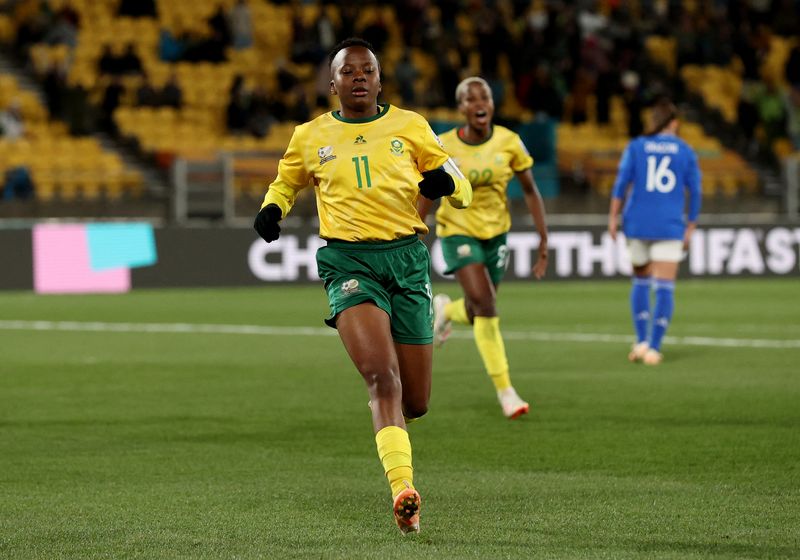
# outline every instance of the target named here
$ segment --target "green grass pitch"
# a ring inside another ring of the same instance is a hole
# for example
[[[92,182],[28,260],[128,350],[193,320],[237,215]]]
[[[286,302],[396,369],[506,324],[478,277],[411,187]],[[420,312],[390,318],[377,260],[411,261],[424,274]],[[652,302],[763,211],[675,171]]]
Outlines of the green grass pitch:
[[[422,534],[404,538],[392,524],[389,494],[375,450],[365,389],[336,336],[327,336],[321,321],[328,308],[321,286],[214,290],[165,290],[101,296],[37,296],[26,293],[0,293],[0,559],[283,559],[326,559],[799,558],[800,552],[800,290],[797,279],[780,280],[693,280],[678,282],[676,311],[662,366],[651,368],[626,362],[630,328],[627,281],[503,284],[498,303],[515,386],[532,404],[531,415],[513,423],[503,418],[466,328],[435,353],[433,393],[429,415],[410,427],[418,487],[423,495]],[[185,326],[194,324],[315,328],[262,334]],[[183,332],[143,331],[152,324],[184,324]],[[89,322],[129,324],[117,333]],[[456,296],[454,283],[437,287]],[[770,341],[794,341],[770,348]]]

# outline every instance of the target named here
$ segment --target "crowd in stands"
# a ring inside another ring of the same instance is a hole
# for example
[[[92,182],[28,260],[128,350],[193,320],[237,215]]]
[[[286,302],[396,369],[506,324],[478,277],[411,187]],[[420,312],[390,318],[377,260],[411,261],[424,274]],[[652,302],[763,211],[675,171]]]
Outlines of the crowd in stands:
[[[643,133],[642,111],[651,100],[665,94],[693,104],[693,84],[680,69],[697,66],[729,68],[741,78],[734,114],[735,134],[744,140],[743,150],[751,155],[769,154],[776,140],[783,139],[800,151],[800,4],[797,0],[641,0],[633,1],[611,0],[396,0],[390,4],[369,2],[326,2],[309,12],[310,3],[256,0],[195,0],[209,9],[200,25],[192,25],[168,14],[177,7],[167,0],[122,0],[106,3],[116,10],[112,17],[149,18],[159,26],[153,52],[143,53],[143,44],[131,42],[120,51],[119,45],[104,44],[94,59],[96,82],[71,79],[71,56],[49,61],[46,68],[36,70],[45,90],[50,115],[67,120],[74,134],[85,134],[99,127],[117,134],[114,115],[121,106],[186,108],[186,80],[174,70],[180,63],[223,65],[246,59],[270,69],[269,79],[259,79],[255,68],[239,65],[219,87],[224,99],[215,116],[229,134],[266,138],[275,123],[302,121],[329,107],[327,53],[337,41],[356,34],[372,42],[382,62],[385,98],[417,109],[455,108],[454,88],[465,75],[479,74],[490,83],[498,109],[498,122],[512,123],[531,118],[546,118],[573,125],[589,122],[601,127],[610,123],[615,98],[625,109],[625,128],[629,137]],[[71,53],[80,41],[84,1],[6,0],[0,4],[14,21],[13,50],[29,61],[32,45],[64,45]],[[253,13],[267,4],[287,9],[287,42],[267,50]],[[764,72],[777,36],[784,37],[789,50],[777,71]],[[167,80],[154,78],[149,58],[170,66]],[[669,42],[666,57],[653,52],[647,42],[656,37]],[[87,117],[93,108],[97,119]]]

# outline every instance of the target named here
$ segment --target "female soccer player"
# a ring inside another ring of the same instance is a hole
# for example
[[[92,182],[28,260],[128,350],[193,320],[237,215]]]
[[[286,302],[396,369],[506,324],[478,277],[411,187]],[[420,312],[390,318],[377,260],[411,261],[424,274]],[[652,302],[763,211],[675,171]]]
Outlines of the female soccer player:
[[[405,421],[425,415],[430,394],[432,362],[432,316],[430,255],[418,236],[428,231],[415,209],[419,194],[434,199],[445,196],[457,207],[469,205],[473,194],[469,183],[453,163],[422,116],[376,101],[381,90],[380,67],[370,44],[354,37],[337,45],[330,54],[331,94],[339,97],[340,109],[321,116],[295,129],[275,180],[270,186],[253,226],[268,243],[279,238],[279,221],[289,213],[299,191],[313,182],[316,192],[321,236],[328,244],[317,252],[318,270],[327,291],[331,312],[325,323],[337,329],[345,348],[367,385],[378,453],[391,487],[395,520],[402,533],[419,531],[420,495],[414,487],[410,444]]]
[[[494,105],[491,91],[486,81],[476,76],[462,80],[455,92],[459,110],[466,118],[466,125],[443,134],[441,138],[445,148],[467,175],[474,191],[474,199],[468,210],[462,211],[443,201],[436,214],[437,234],[441,241],[448,274],[454,273],[462,288],[465,297],[452,302],[447,295],[439,294],[434,298],[435,323],[433,332],[439,346],[450,334],[452,321],[463,324],[472,324],[476,343],[486,370],[495,387],[504,415],[512,419],[528,412],[529,404],[520,398],[511,384],[508,363],[499,327],[496,305],[497,288],[507,267],[508,255],[506,236],[511,224],[506,192],[508,181],[515,175],[520,181],[527,206],[533,218],[540,240],[537,260],[533,268],[534,278],[541,279],[545,274],[548,260],[547,243],[548,239],[544,206],[531,171],[533,161],[518,135],[507,128],[492,124]],[[433,203],[421,199],[418,206],[423,220]]]
[[[616,239],[619,213],[627,194],[623,215],[623,230],[626,236],[633,269],[633,281],[630,299],[632,317],[637,338],[628,357],[632,361],[641,361],[648,365],[656,365],[662,362],[661,343],[673,314],[675,280],[680,262],[695,228],[701,204],[701,181],[697,158],[693,150],[677,136],[679,125],[677,109],[669,100],[664,99],[657,102],[652,110],[649,134],[634,139],[627,146],[622,156],[610,204],[608,229],[612,238]],[[655,301],[652,326],[650,322],[650,299],[651,285],[655,286]],[[688,224],[684,221],[685,195],[689,191]]]

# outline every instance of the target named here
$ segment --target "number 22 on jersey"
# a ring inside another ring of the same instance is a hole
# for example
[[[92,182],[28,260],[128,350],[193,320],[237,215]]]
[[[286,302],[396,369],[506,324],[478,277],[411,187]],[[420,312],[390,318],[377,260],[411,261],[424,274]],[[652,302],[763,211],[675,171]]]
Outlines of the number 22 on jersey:
[[[648,192],[657,191],[663,193],[669,193],[676,187],[676,174],[669,168],[672,158],[669,156],[664,156],[660,159],[656,156],[652,155],[647,157],[647,174],[646,189]]]

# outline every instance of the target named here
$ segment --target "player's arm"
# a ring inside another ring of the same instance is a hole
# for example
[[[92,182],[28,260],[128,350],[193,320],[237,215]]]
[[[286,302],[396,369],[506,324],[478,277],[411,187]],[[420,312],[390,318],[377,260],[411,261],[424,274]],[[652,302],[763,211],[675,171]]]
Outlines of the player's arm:
[[[612,194],[609,211],[608,224],[608,232],[615,241],[618,228],[618,218],[626,191],[634,176],[634,159],[632,153],[632,144],[629,144],[622,156],[619,164],[617,176],[612,190]]]
[[[536,279],[541,279],[545,275],[548,262],[548,232],[546,222],[544,203],[530,168],[515,174],[521,185],[525,201],[531,215],[540,238],[537,260],[533,268],[533,274]]]
[[[446,196],[451,205],[457,208],[467,208],[473,199],[472,186],[445,151],[438,138],[424,119],[420,117],[420,141],[417,156],[417,166],[424,178],[419,184],[421,195],[431,200]]]
[[[448,157],[442,167],[452,179],[454,183],[454,189],[452,194],[447,198],[451,205],[457,208],[466,208],[471,204],[473,197],[473,192],[471,184],[464,176],[451,158]]]
[[[690,159],[689,163],[690,169],[687,179],[687,188],[689,196],[689,204],[687,220],[687,225],[684,237],[684,250],[688,249],[690,239],[696,227],[702,200],[701,175],[696,155],[693,151],[690,151]]]
[[[427,216],[431,211],[434,205],[434,201],[424,196],[420,196],[417,201],[417,209],[420,217],[423,222],[425,222]]]
[[[309,184],[309,175],[304,163],[300,146],[302,145],[296,128],[286,152],[279,163],[277,177],[269,186],[260,210],[254,222],[254,227],[261,237],[270,242],[278,239],[280,231],[279,222],[288,215],[296,200],[298,193]]]

